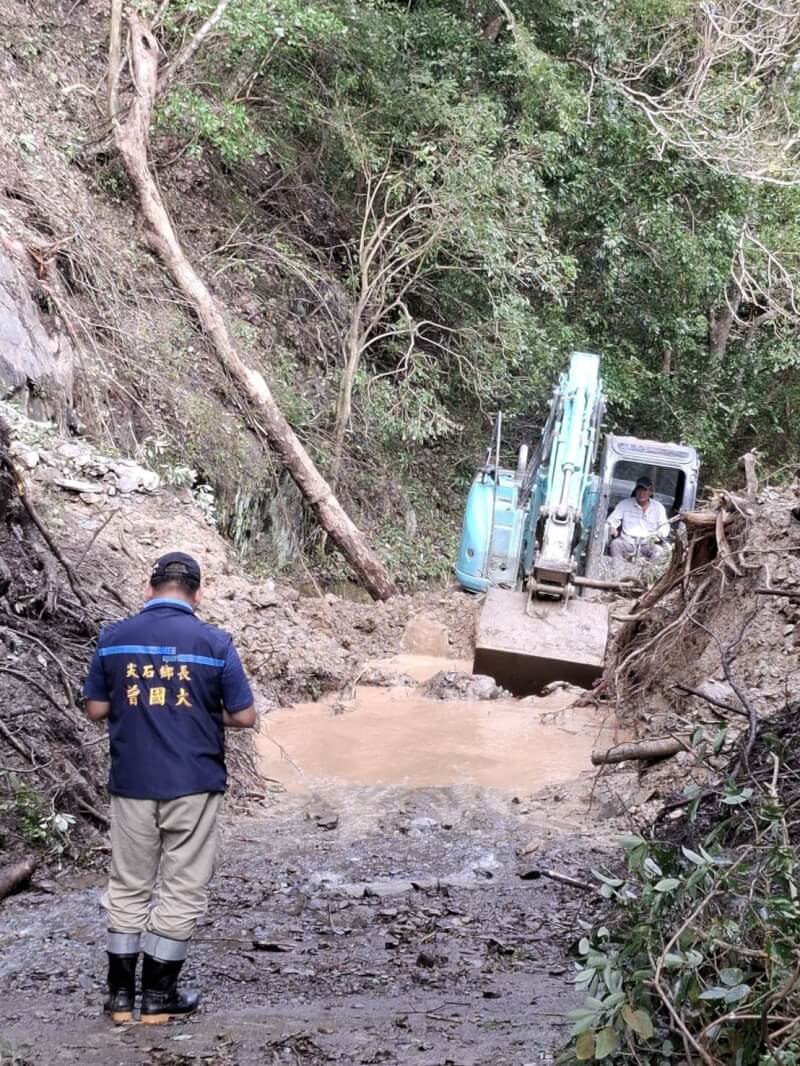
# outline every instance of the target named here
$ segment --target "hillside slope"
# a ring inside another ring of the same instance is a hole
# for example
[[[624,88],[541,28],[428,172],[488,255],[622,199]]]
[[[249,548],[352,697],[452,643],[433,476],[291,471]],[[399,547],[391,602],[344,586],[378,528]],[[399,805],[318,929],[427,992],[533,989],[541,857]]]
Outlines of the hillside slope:
[[[238,548],[274,567],[296,563],[299,546],[311,546],[316,535],[296,489],[253,432],[235,392],[194,323],[192,315],[142,243],[135,205],[119,162],[92,142],[103,135],[97,87],[106,69],[106,4],[92,2],[67,9],[57,2],[36,7],[3,0],[0,15],[9,30],[0,53],[3,83],[0,131],[0,377],[5,395],[35,417],[54,417],[62,427],[154,465],[166,480],[213,492],[221,528]],[[334,401],[328,370],[339,361],[339,339],[350,300],[340,283],[303,256],[301,235],[290,226],[287,240],[265,242],[264,235],[286,227],[279,196],[266,203],[246,198],[209,154],[196,160],[179,152],[157,163],[158,178],[181,239],[224,310],[245,359],[268,379],[287,417],[324,468],[328,414]],[[452,465],[422,450],[402,464],[357,449],[348,462],[339,495],[382,552],[412,581],[447,572],[440,544],[453,545],[458,500],[441,474]],[[330,201],[311,191],[305,205],[305,227],[332,226]],[[409,473],[421,463],[429,483]],[[342,565],[335,557],[322,563],[336,571]]]

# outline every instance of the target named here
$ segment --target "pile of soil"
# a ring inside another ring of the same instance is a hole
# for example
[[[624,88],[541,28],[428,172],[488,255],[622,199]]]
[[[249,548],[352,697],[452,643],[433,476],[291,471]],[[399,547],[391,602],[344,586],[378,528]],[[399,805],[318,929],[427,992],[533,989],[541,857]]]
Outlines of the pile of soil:
[[[604,775],[622,795],[631,790],[638,796],[642,821],[648,821],[675,789],[693,782],[701,787],[725,773],[731,760],[739,758],[750,740],[753,724],[759,734],[780,718],[795,699],[800,681],[800,528],[795,488],[767,488],[751,501],[723,494],[709,505],[710,525],[693,529],[678,548],[673,563],[654,588],[631,609],[617,634],[606,672],[606,686],[624,723],[639,738],[679,736],[695,749],[682,751],[674,759],[650,766],[644,778],[627,763],[620,769],[604,768]]]

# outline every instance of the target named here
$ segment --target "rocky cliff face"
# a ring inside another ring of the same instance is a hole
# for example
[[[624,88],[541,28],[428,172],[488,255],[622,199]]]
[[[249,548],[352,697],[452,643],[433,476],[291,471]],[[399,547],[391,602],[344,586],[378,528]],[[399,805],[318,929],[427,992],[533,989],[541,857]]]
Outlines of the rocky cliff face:
[[[57,314],[46,286],[40,284],[32,268],[25,265],[26,256],[11,241],[3,239],[0,243],[0,398],[13,401],[32,419],[54,421],[64,429],[72,422],[73,386],[75,353],[72,343]]]

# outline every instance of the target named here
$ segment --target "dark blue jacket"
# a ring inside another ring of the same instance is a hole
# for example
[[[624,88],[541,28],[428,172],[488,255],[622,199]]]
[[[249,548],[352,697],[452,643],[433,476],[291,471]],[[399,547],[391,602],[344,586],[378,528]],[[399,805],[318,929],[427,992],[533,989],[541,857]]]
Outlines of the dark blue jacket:
[[[201,792],[224,792],[225,782],[223,707],[230,715],[248,708],[253,702],[252,692],[229,634],[196,618],[190,605],[178,599],[157,598],[149,601],[140,613],[103,628],[84,688],[85,699],[110,702],[109,731],[111,758],[109,792],[131,798],[164,800]]]

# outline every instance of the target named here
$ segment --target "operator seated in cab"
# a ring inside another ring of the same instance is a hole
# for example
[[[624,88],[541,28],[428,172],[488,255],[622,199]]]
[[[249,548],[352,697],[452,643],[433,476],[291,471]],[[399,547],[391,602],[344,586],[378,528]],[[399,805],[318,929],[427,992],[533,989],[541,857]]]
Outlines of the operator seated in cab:
[[[663,547],[669,536],[669,526],[665,508],[653,495],[653,484],[649,477],[644,476],[637,479],[632,496],[619,502],[607,520],[610,538],[609,553],[612,558],[630,558],[657,559],[663,554]]]

